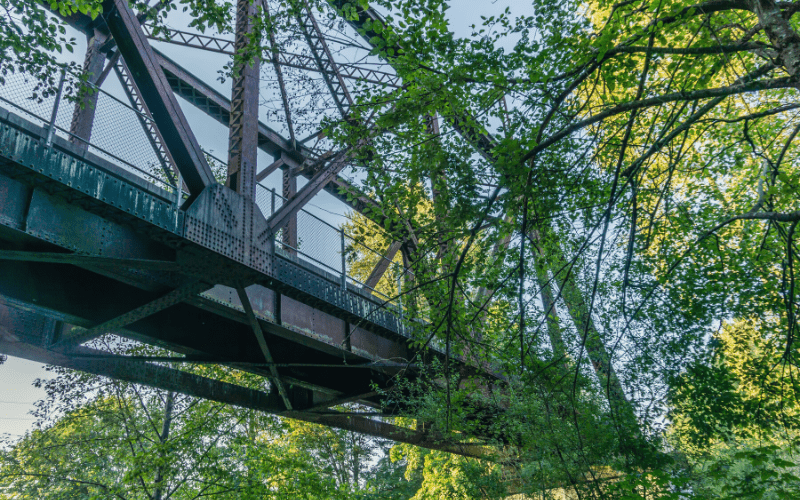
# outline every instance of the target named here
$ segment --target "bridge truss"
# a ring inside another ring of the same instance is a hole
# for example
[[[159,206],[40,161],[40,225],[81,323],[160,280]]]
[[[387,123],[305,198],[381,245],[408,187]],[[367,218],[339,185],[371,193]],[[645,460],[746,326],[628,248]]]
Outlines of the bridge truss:
[[[33,360],[436,449],[480,456],[480,447],[420,430],[411,432],[379,418],[335,412],[332,407],[349,401],[384,409],[383,393],[398,376],[415,377],[419,367],[409,362],[417,353],[409,344],[410,321],[397,295],[378,292],[380,280],[403,280],[400,252],[407,256],[414,239],[395,242],[385,249],[370,249],[349,238],[343,230],[304,210],[322,190],[383,227],[382,207],[341,175],[356,159],[353,151],[332,151],[319,126],[321,118],[349,120],[356,85],[400,86],[390,67],[379,66],[366,55],[369,45],[347,49],[325,30],[306,1],[295,2],[291,12],[305,48],[287,51],[270,31],[271,60],[249,53],[254,19],[270,17],[268,2],[238,0],[234,33],[230,39],[142,24],[146,15],[132,11],[125,0],[106,0],[98,19],[78,14],[64,20],[88,38],[84,69],[93,90],[72,103],[59,92],[36,102],[26,99],[31,90],[26,81],[10,79],[0,90],[0,309],[0,352]],[[230,98],[158,50],[155,42],[236,56]],[[228,157],[221,161],[202,148],[178,98],[229,128]],[[219,364],[261,375],[270,382],[268,391],[247,388],[172,368],[176,364]],[[108,333],[169,349],[175,356],[120,356],[85,344]],[[328,94],[299,99],[287,86],[292,71]],[[346,255],[355,253],[372,259],[372,272],[362,282],[347,271]],[[278,131],[259,120],[260,103],[281,102],[273,114],[283,116]],[[102,89],[111,73],[123,89],[124,99]],[[296,108],[317,104],[322,110],[313,120],[299,114]],[[272,96],[260,94],[265,72],[271,67]],[[280,170],[281,192],[262,183]],[[377,13],[362,11],[355,27]],[[425,359],[445,355],[431,347]],[[222,184],[214,175],[219,166],[225,171]],[[336,62],[345,53],[359,62]]]

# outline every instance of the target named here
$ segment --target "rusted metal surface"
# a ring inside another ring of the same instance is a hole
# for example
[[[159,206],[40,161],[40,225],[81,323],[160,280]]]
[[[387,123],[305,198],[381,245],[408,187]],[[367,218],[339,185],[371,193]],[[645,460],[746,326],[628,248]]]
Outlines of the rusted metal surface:
[[[85,147],[90,140],[93,123],[98,96],[97,92],[89,91],[83,97],[79,105],[75,107],[70,128],[72,134],[71,141],[81,144]],[[89,83],[100,86],[106,56],[100,50],[101,44],[105,41],[106,37],[95,30],[91,36],[87,36],[87,47],[83,69]]]

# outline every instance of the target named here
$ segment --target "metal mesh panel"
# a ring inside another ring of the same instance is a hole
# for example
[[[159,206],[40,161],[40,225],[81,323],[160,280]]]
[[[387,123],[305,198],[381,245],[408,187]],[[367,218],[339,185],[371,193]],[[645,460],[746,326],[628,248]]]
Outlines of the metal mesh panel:
[[[311,259],[315,262],[322,265],[329,270],[338,274],[342,275],[342,244],[341,233],[338,229],[305,211],[301,210],[297,214],[297,251],[303,256]]]
[[[40,92],[34,97],[34,90],[36,86],[36,81],[28,78],[24,75],[18,73],[6,75],[6,83],[0,87],[0,101],[5,105],[11,104],[11,111],[31,121],[37,125],[46,126],[49,122],[55,100],[55,95],[43,97]]]
[[[100,157],[139,177],[171,190],[172,186],[167,182],[156,154],[140,121],[149,119],[101,89],[97,89],[98,97],[88,150]],[[37,81],[18,74],[14,74],[6,76],[6,83],[0,87],[0,102],[11,111],[46,129],[49,125],[56,100],[55,94],[44,96],[36,92]],[[70,134],[70,128],[73,112],[77,104],[64,97],[59,103],[54,122],[54,135],[79,143],[86,143]]]
[[[90,150],[98,155],[131,171],[128,167],[132,166],[159,179],[166,180],[160,161],[148,138],[147,132],[143,129],[140,120],[150,121],[147,117],[141,115],[135,110],[123,104],[104,92],[99,92],[97,108],[90,143]]]
[[[280,194],[274,189],[269,189],[260,184],[256,184],[255,199],[256,204],[259,208],[264,216],[268,218],[278,209],[282,206],[284,200]]]

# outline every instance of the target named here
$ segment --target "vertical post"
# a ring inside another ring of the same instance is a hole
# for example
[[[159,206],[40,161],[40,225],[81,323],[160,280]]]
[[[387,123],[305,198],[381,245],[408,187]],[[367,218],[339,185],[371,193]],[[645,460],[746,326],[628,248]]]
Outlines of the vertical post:
[[[227,186],[250,199],[255,198],[255,186],[258,137],[258,101],[260,69],[258,49],[253,47],[253,36],[258,36],[253,32],[252,19],[258,14],[256,4],[250,0],[237,0],[236,19],[235,50],[236,58],[240,59],[234,69],[230,119],[229,158]],[[260,43],[255,43],[255,47],[259,47]]]
[[[402,298],[403,289],[402,284],[402,274],[399,270],[399,266],[395,265],[395,270],[397,274],[397,288],[398,300],[399,322],[399,329],[401,334],[405,334],[404,321],[404,316]]]
[[[57,118],[60,102],[62,98],[63,88],[65,80],[65,69],[62,68],[57,92],[51,116],[48,126],[45,146],[49,148],[52,144],[55,130],[55,122]]]
[[[289,247],[289,252],[293,253],[297,246],[297,212],[295,211],[290,215],[289,220],[282,229],[283,243]],[[282,174],[282,193],[285,204],[297,194],[297,178],[292,173],[290,167],[284,167]]]
[[[85,150],[88,146],[91,136],[96,107],[98,101],[99,93],[97,89],[87,90],[82,100],[75,105],[70,128],[70,141],[78,145]],[[87,35],[87,46],[83,70],[88,82],[96,87],[100,86],[107,72],[103,71],[106,56],[100,50],[100,46],[106,41],[106,37],[93,30],[91,36]]]
[[[346,262],[345,245],[345,236],[344,229],[340,227],[341,249],[341,254],[342,276],[342,287],[345,291],[347,288]]]
[[[176,210],[180,209],[181,204],[182,192],[182,184],[183,182],[181,173],[178,170],[178,174],[176,186]]]
[[[271,211],[270,215],[275,213],[276,205],[276,192],[274,187],[272,188],[271,189]]]

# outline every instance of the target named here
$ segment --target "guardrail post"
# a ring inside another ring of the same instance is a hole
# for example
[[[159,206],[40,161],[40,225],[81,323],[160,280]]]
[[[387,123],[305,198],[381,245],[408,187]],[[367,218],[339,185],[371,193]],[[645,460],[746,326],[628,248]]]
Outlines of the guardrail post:
[[[276,192],[275,187],[271,188],[271,211],[270,215],[274,214],[275,213],[276,203]]]
[[[345,236],[344,229],[340,227],[341,249],[341,254],[342,276],[342,287],[345,291],[347,288],[346,262],[345,247]]]
[[[182,184],[183,182],[181,173],[178,171],[176,186],[176,200],[175,202],[176,206],[176,210],[179,210],[181,205],[182,191]]]
[[[395,269],[397,273],[397,285],[398,301],[399,323],[399,329],[401,334],[405,334],[404,321],[404,317],[402,299],[403,288],[402,287],[402,274],[399,270],[399,266],[395,263]]]
[[[65,68],[62,68],[57,92],[51,116],[50,121],[48,125],[45,146],[49,148],[52,144],[55,131],[55,124],[61,100],[62,100],[63,87],[65,80]]]

